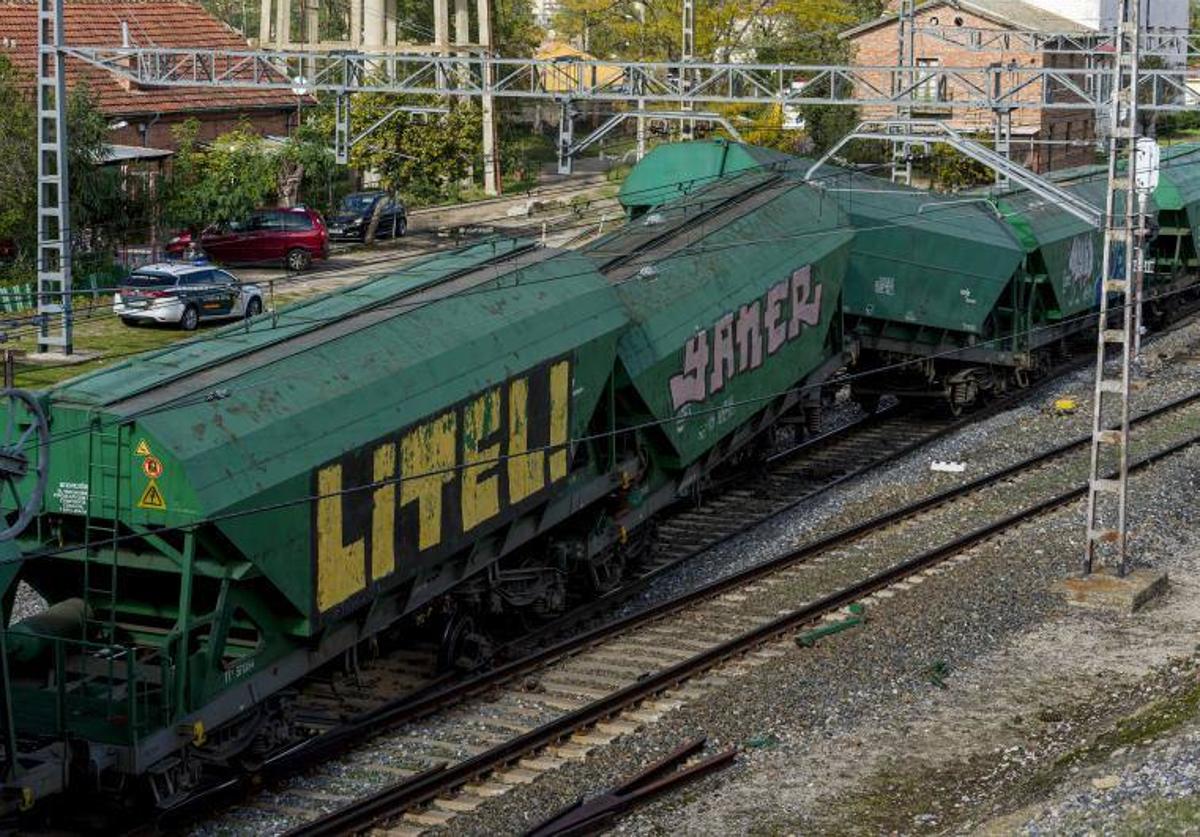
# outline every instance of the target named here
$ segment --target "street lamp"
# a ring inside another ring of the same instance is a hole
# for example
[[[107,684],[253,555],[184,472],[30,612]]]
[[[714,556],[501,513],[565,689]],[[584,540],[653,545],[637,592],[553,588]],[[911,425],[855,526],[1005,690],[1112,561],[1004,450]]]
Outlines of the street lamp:
[[[297,98],[297,118],[296,129],[298,134],[301,127],[301,110],[302,98],[309,94],[308,80],[303,76],[297,76],[292,79],[291,91]]]

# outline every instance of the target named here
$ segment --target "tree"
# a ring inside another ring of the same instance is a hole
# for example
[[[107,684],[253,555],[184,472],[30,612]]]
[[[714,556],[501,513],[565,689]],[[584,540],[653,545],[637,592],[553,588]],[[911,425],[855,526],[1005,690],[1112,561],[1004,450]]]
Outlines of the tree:
[[[19,259],[23,260],[32,253],[36,238],[37,161],[36,154],[36,115],[31,101],[8,58],[0,53],[0,111],[6,115],[0,123],[0,158],[5,162],[0,167],[0,239],[10,239],[16,244]]]
[[[952,192],[989,183],[994,179],[993,172],[986,166],[943,143],[934,143],[929,154],[930,171],[934,187],[946,191]]]
[[[75,246],[83,244],[93,249],[128,232],[129,219],[138,215],[124,195],[118,172],[99,165],[105,157],[107,145],[107,119],[99,110],[94,97],[87,85],[80,83],[70,91],[68,103],[68,159],[72,219]],[[0,158],[5,162],[0,168],[0,238],[12,240],[17,248],[19,263],[31,265],[37,237],[37,121],[32,94],[31,79],[20,74],[5,56],[0,53],[0,111],[6,115],[0,123]]]
[[[698,56],[728,61],[753,50],[755,60],[771,62],[831,63],[831,50],[845,50],[836,34],[852,25],[877,15],[882,8],[882,0],[719,0],[695,5],[695,49]],[[682,0],[563,0],[554,28],[583,45],[584,50],[603,58],[676,60],[680,57]]]
[[[382,187],[391,192],[400,192],[420,203],[454,197],[462,180],[472,173],[473,165],[481,153],[481,116],[478,103],[467,99],[451,102],[446,115],[398,113],[351,149],[350,165],[357,170],[377,174]],[[390,112],[399,102],[398,97],[382,94],[360,94],[353,97],[351,135],[356,135]],[[323,113],[323,119],[331,122],[324,130],[332,131],[331,116]],[[437,100],[429,99],[425,104],[436,105]]]
[[[879,16],[884,8],[883,0],[719,0],[713,3],[696,4],[696,52],[699,57],[721,60],[747,59],[762,63],[824,64],[848,62],[850,56],[848,44],[837,36],[847,28]],[[666,60],[679,59],[681,36],[681,0],[563,0],[555,27],[583,44],[588,51],[603,58]],[[806,127],[804,131],[782,129],[782,114],[778,106],[726,106],[717,109],[740,124],[751,122],[754,126],[741,131],[746,141],[788,152],[821,151],[856,124],[855,110],[843,106],[819,105],[800,108]]]
[[[198,122],[190,119],[175,130],[179,146],[171,177],[164,189],[164,221],[175,226],[196,229],[215,223],[225,223],[243,218],[256,207],[303,200],[311,194],[313,203],[320,206],[321,190],[335,166],[330,149],[317,129],[306,126],[281,147],[273,147],[246,122],[205,145],[197,142]]]

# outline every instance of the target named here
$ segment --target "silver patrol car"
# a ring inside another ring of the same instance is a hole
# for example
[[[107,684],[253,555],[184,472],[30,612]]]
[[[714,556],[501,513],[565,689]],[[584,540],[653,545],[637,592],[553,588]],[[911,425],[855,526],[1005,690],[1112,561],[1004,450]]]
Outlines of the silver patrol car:
[[[239,283],[231,274],[207,263],[170,263],[150,264],[136,270],[122,282],[114,299],[113,310],[126,325],[134,325],[144,322],[177,324],[185,330],[194,330],[202,320],[253,317],[263,312],[262,292],[257,285]]]

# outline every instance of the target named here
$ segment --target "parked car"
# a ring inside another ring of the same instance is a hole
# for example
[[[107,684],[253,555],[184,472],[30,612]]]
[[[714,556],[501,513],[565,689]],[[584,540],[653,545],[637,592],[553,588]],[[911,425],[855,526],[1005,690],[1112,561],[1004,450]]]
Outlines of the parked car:
[[[168,240],[163,249],[166,256],[175,259],[191,259],[201,256],[199,240],[200,235],[191,230],[182,230]]]
[[[210,226],[199,235],[199,249],[210,258],[225,264],[262,265],[282,263],[288,270],[299,271],[307,269],[313,260],[328,258],[328,235],[324,221],[316,211],[303,207],[258,209],[244,220]],[[195,252],[196,236],[182,231],[170,240],[165,248],[168,255],[177,258],[187,258]]]
[[[194,330],[202,320],[253,317],[263,312],[262,292],[258,286],[238,282],[233,275],[204,262],[196,263],[158,263],[139,268],[123,281],[114,297],[113,310],[127,326],[147,322],[177,324],[185,330]]]
[[[348,194],[342,200],[337,211],[330,219],[328,227],[330,237],[336,240],[364,241],[372,217],[378,204],[382,203],[376,236],[382,238],[404,236],[407,226],[406,207],[402,201],[391,197],[384,191],[373,190]]]

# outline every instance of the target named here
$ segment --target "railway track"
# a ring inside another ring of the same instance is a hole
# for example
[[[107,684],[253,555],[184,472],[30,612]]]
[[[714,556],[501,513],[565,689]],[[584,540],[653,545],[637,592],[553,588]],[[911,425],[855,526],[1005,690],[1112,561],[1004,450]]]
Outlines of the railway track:
[[[706,550],[781,515],[839,485],[892,462],[953,431],[1019,403],[1029,391],[1018,391],[991,402],[985,407],[962,417],[909,411],[893,406],[842,424],[819,435],[775,450],[767,458],[763,472],[736,476],[710,491],[714,498],[681,504],[661,527],[655,553],[637,574],[612,594],[582,604],[546,625],[531,630],[498,651],[494,660],[503,667],[528,664],[569,650],[605,626],[623,606],[662,576]],[[379,723],[392,723],[423,707],[428,696],[487,673],[479,670],[466,676],[436,673],[436,650],[391,650],[351,671],[308,678],[301,686],[293,718],[314,737],[267,759],[256,771],[229,778],[202,790],[160,818],[161,823],[175,828],[241,797],[249,789],[279,781],[372,734]],[[1074,359],[1054,371],[1057,377],[1081,363]]]
[[[340,783],[330,780],[319,793],[301,788],[259,797],[241,810],[241,816],[285,816],[292,822],[315,817],[292,833],[309,835],[343,833],[385,822],[400,833],[442,824],[546,770],[551,770],[697,696],[726,677],[721,665],[749,666],[784,654],[779,638],[824,619],[838,619],[843,607],[888,597],[945,570],[944,563],[970,560],[970,547],[1081,496],[1086,482],[1085,439],[1079,440],[834,533],[776,559],[460,683],[431,691],[366,721],[372,734],[391,730],[339,764]],[[1138,417],[1144,450],[1135,451],[1138,469],[1200,441],[1200,396],[1193,396]],[[380,762],[397,778],[365,799],[344,800],[371,773],[378,786]],[[322,758],[336,752],[337,747],[317,739],[306,756]],[[938,519],[950,531],[971,530],[949,539],[936,537]]]

